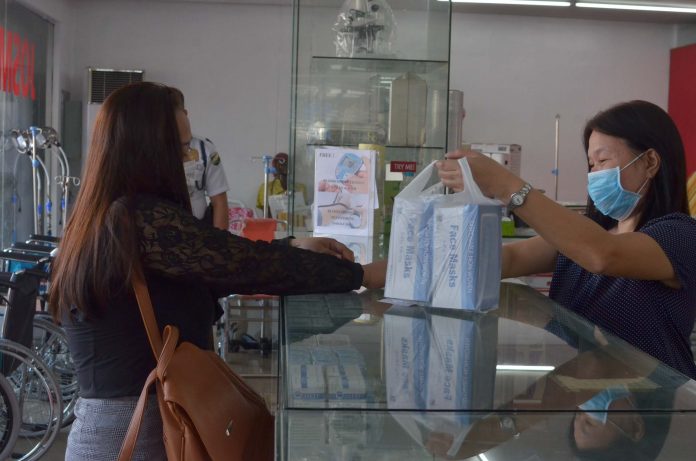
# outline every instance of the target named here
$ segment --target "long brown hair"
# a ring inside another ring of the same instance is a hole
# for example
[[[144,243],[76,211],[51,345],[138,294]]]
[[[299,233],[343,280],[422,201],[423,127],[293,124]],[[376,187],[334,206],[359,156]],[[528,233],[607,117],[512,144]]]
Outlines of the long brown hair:
[[[58,257],[53,265],[50,304],[55,319],[60,320],[62,314],[75,307],[88,317],[96,316],[118,292],[128,287],[132,265],[139,258],[137,241],[132,215],[134,201],[138,195],[153,195],[172,202],[190,211],[190,204],[183,167],[181,143],[176,118],[177,98],[175,89],[149,82],[143,82],[126,86],[112,93],[105,101],[97,117],[80,190],[62,239]]]

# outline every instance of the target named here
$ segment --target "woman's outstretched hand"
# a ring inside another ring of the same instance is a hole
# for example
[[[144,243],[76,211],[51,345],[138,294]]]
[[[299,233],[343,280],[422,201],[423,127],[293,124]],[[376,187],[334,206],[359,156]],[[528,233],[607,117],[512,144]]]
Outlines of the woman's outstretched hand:
[[[465,187],[459,162],[460,158],[466,158],[476,183],[484,195],[504,201],[509,200],[510,190],[517,191],[525,183],[505,167],[492,159],[480,153],[469,150],[459,150],[459,151],[447,153],[446,160],[437,161],[438,174],[443,184],[456,192],[461,192]]]
[[[354,261],[354,254],[348,247],[332,238],[320,237],[311,237],[307,238],[296,238],[291,240],[291,246],[319,253],[331,255],[343,260]]]

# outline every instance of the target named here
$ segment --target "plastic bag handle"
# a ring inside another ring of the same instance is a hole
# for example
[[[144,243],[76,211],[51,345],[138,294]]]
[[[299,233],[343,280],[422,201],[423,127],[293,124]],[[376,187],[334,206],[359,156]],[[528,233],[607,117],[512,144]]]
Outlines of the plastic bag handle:
[[[463,157],[458,160],[462,173],[464,189],[460,194],[466,194],[469,198],[467,202],[480,204],[491,203],[493,200],[497,205],[499,202],[484,195],[474,179],[466,157]]]
[[[430,181],[432,177],[434,171],[436,161],[433,161],[428,165],[416,176],[410,182],[399,194],[403,196],[416,196],[425,190],[427,185]]]

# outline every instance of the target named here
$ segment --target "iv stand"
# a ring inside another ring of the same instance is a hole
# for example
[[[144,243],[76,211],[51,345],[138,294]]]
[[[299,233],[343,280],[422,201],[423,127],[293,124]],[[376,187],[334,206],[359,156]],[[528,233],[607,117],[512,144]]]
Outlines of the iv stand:
[[[559,132],[560,114],[556,114],[555,119],[555,137],[554,160],[554,168],[552,172],[554,175],[554,200],[558,201],[559,170]]]
[[[36,136],[40,133],[39,128],[30,126],[29,131],[31,135],[31,153],[32,175],[32,189],[33,199],[34,221],[34,233],[39,235],[43,233],[39,215],[39,208],[37,187],[41,187],[37,183],[38,165],[36,149]]]

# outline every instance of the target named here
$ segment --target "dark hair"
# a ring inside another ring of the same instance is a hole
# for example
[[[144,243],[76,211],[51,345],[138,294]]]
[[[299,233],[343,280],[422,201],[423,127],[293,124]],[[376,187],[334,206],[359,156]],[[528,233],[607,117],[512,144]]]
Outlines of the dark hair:
[[[182,111],[185,107],[185,101],[183,92],[177,88],[171,87],[169,87],[173,97],[176,109],[181,109]]]
[[[683,144],[677,128],[670,116],[663,109],[647,101],[635,100],[616,105],[595,115],[585,126],[583,137],[585,152],[588,152],[590,134],[595,131],[624,140],[628,146],[636,155],[652,148],[658,153],[661,159],[660,169],[647,190],[646,197],[641,206],[642,215],[636,229],[642,227],[646,222],[673,212],[688,213],[686,193],[686,164]],[[602,214],[596,209],[592,200],[588,196],[587,215],[606,229],[613,227],[617,221]]]
[[[62,239],[60,251],[53,266],[50,305],[55,319],[60,321],[61,315],[74,307],[88,317],[98,314],[112,296],[129,284],[131,267],[139,256],[132,214],[135,197],[139,195],[152,195],[169,201],[190,211],[190,204],[183,167],[181,143],[175,113],[178,106],[177,89],[149,82],[142,82],[126,86],[112,93],[106,100],[97,117],[81,187]]]

